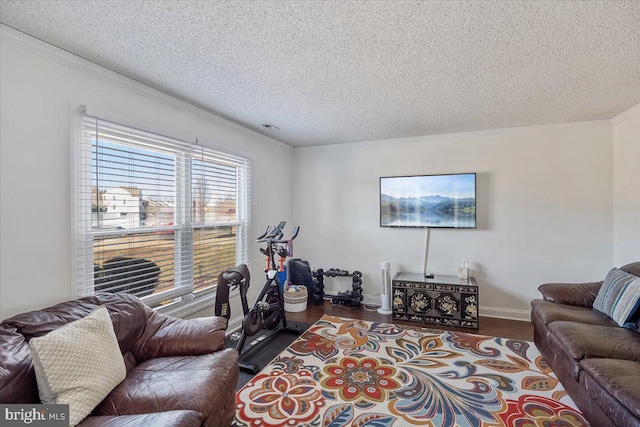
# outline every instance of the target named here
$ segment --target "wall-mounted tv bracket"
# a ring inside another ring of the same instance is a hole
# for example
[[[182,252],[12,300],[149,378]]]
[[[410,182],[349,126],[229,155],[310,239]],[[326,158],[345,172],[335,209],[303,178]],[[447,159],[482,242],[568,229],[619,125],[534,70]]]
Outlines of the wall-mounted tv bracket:
[[[314,282],[314,287],[312,290],[310,298],[313,303],[321,303],[324,297],[324,277],[352,277],[352,288],[350,291],[340,292],[336,295],[325,295],[331,299],[332,304],[349,306],[354,309],[358,309],[361,307],[363,298],[362,275],[361,271],[355,271],[351,272],[337,268],[331,268],[327,270],[319,269],[313,272]]]

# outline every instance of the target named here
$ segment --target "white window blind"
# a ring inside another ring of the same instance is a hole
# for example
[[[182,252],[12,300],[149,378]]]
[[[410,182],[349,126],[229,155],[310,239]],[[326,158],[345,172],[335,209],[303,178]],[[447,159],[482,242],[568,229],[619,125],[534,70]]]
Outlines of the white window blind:
[[[77,293],[81,296],[99,292],[130,293],[142,298],[151,306],[177,302],[186,295],[201,296],[214,290],[220,271],[247,262],[249,212],[250,166],[247,159],[114,123],[84,114],[80,119],[80,134],[76,156],[75,183],[76,279]]]

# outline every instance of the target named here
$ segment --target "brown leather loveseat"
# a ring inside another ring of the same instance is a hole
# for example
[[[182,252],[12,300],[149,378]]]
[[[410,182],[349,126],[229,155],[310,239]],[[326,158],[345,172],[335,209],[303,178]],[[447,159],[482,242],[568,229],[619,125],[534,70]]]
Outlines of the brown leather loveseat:
[[[85,426],[138,426],[156,425],[169,426],[230,426],[235,410],[234,394],[238,378],[237,351],[223,348],[227,319],[215,317],[185,320],[165,316],[150,309],[138,299],[129,295],[100,294],[62,303],[46,309],[17,315],[0,323],[0,403],[40,403],[29,340],[46,334],[70,322],[83,318],[103,304],[107,308],[126,367],[126,377],[95,409],[80,425]]]
[[[608,316],[591,308],[603,282],[579,283],[581,284],[552,283],[541,285],[539,289],[544,299],[532,300],[532,322],[534,326],[534,342],[575,403],[593,426],[604,427],[609,426],[640,427],[640,332],[622,328]],[[619,269],[640,277],[640,261],[623,266]],[[635,318],[636,323],[640,326],[640,320]]]

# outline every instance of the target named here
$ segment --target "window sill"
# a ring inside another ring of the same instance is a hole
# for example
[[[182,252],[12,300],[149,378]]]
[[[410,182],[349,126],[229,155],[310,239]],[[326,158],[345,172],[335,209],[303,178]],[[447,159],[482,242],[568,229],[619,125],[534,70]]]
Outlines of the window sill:
[[[214,306],[216,296],[216,292],[212,292],[198,297],[194,297],[193,294],[187,295],[183,297],[184,301],[164,307],[159,307],[155,310],[165,315],[174,317],[183,318],[198,312]],[[230,292],[229,298],[239,295],[239,291],[237,289]],[[213,309],[210,316],[214,316]]]

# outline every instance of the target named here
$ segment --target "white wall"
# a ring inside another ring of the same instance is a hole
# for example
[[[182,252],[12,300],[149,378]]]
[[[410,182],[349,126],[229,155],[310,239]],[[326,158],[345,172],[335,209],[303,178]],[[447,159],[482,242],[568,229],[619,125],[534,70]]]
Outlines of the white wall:
[[[287,185],[291,180],[292,148],[198,109],[124,77],[2,26],[0,56],[0,174],[1,197],[0,202],[0,319],[28,310],[41,308],[72,298],[71,280],[70,103],[83,104],[114,113],[149,130],[192,141],[198,136],[200,143],[250,157],[253,163],[252,212],[252,236],[263,230],[266,225],[291,218],[291,193]],[[262,257],[256,244],[252,243],[250,253],[256,293],[262,272]],[[232,309],[234,315],[241,315],[237,300]],[[273,188],[265,176],[277,183]]]
[[[614,207],[613,226],[613,265],[620,266],[631,262],[640,261],[640,104],[612,119],[613,145],[613,163],[614,167],[613,180],[613,203]]]
[[[478,230],[432,229],[431,233],[428,270],[440,274],[456,274],[456,268],[464,257],[471,261],[472,274],[479,281],[481,314],[528,319],[531,299],[540,297],[537,288],[541,283],[553,281],[589,281],[603,278],[612,263],[612,165],[611,128],[608,121],[601,121],[470,133],[350,144],[339,146],[296,149],[294,155],[294,222],[302,227],[296,248],[297,255],[307,259],[317,267],[335,267],[363,271],[365,294],[378,294],[380,285],[379,262],[391,260],[392,272],[422,272],[426,231],[419,229],[392,229],[379,227],[379,176],[468,172],[477,172],[477,193]],[[335,290],[347,290],[349,282],[328,283]]]

